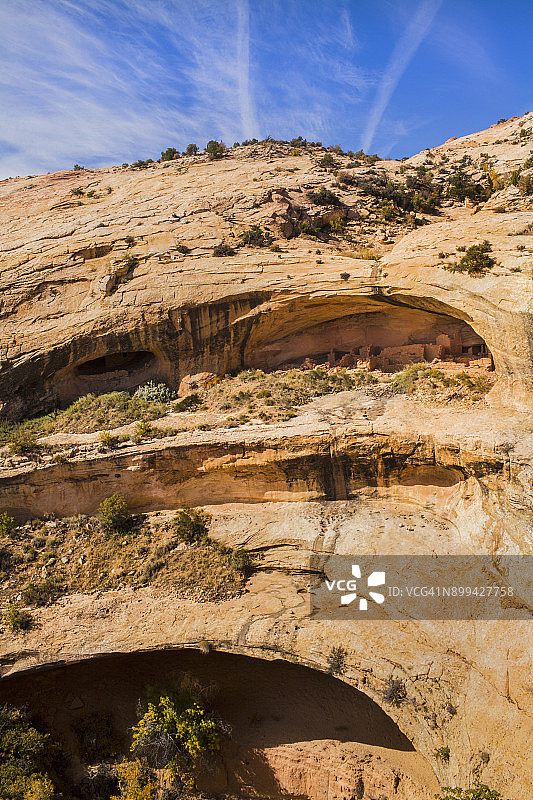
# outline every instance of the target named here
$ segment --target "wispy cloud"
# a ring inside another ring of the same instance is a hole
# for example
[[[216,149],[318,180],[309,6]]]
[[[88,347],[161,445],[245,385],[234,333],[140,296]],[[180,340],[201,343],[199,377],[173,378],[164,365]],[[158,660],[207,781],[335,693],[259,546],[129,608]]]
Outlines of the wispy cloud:
[[[375,101],[370,111],[367,124],[362,141],[363,149],[368,152],[372,145],[376,132],[394,91],[423,40],[427,34],[443,1],[444,0],[422,0],[417,10],[394,47],[391,57],[381,80]]]
[[[257,137],[259,132],[250,84],[250,50],[249,5],[248,0],[237,0],[237,9],[238,22],[237,31],[238,73],[238,83],[242,130],[246,138]]]
[[[217,3],[199,0],[194,5],[156,0],[148,4],[139,0],[54,0],[16,0],[8,4],[0,4],[0,26],[3,32],[3,46],[0,55],[0,107],[0,176],[57,169],[75,162],[95,165],[152,156],[169,145],[184,147],[190,140],[203,144],[207,138],[223,138],[227,143],[259,133],[250,78],[250,41],[248,0],[223,0]]]

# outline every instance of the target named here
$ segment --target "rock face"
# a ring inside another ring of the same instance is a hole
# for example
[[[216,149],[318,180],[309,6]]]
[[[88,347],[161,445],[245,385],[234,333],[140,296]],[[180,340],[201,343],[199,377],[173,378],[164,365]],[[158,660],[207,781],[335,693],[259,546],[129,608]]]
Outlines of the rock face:
[[[442,785],[471,785],[480,779],[513,800],[531,800],[533,722],[531,585],[495,620],[324,620],[310,614],[309,587],[316,559],[341,554],[487,554],[497,564],[503,554],[532,554],[533,350],[532,287],[533,207],[527,184],[528,168],[510,178],[531,154],[531,114],[472,136],[451,140],[408,161],[349,166],[350,158],[336,153],[338,175],[318,164],[324,153],[316,147],[298,153],[280,142],[234,148],[219,162],[200,155],[148,167],[74,171],[4,181],[0,185],[0,399],[2,420],[13,421],[59,409],[82,395],[135,389],[153,378],[187,395],[233,370],[314,367],[317,363],[393,373],[407,364],[433,360],[475,369],[495,380],[486,402],[469,408],[427,406],[405,396],[356,389],[315,399],[288,421],[269,425],[256,420],[235,428],[189,431],[105,451],[78,448],[82,436],[63,434],[73,454],[61,460],[6,457],[0,473],[0,509],[19,519],[94,513],[103,498],[120,491],[136,513],[204,506],[212,516],[211,537],[262,556],[243,594],[218,603],[202,603],[149,587],[70,595],[34,613],[39,624],[25,634],[2,634],[0,702],[27,699],[72,747],[72,727],[82,710],[109,708],[129,726],[142,686],[156,675],[186,668],[218,686],[219,703],[235,729],[220,771],[212,775],[205,790],[303,795],[318,800],[389,798],[426,800]],[[473,206],[449,202],[437,213],[389,213],[385,194],[379,200],[363,187],[373,183],[407,185],[405,174],[423,164],[444,184],[461,168],[472,181],[493,181],[491,199]],[[489,240],[496,264],[482,274],[448,271],[469,246]],[[253,225],[271,234],[274,247],[237,246]],[[233,246],[234,255],[215,256],[212,249],[223,241]],[[316,200],[321,186],[336,192],[328,206]],[[342,664],[332,669],[333,650],[342,647]],[[243,694],[235,696],[233,675],[238,675]],[[401,696],[390,695],[390,685],[403,686]]]

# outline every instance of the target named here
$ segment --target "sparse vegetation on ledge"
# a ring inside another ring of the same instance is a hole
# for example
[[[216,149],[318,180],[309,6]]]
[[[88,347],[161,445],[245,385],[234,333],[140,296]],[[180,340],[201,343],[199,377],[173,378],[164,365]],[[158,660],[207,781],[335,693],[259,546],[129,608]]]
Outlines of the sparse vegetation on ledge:
[[[152,584],[174,590],[197,601],[214,601],[234,596],[242,590],[253,569],[252,559],[246,551],[224,546],[209,538],[209,516],[185,508],[175,514],[149,517],[132,516],[123,497],[114,495],[101,503],[99,517],[81,516],[56,520],[36,520],[17,527],[15,538],[1,542],[2,549],[9,557],[9,563],[3,562],[3,587],[0,596],[4,603],[3,624],[6,629],[15,632],[26,630],[31,624],[30,614],[16,604],[15,599],[20,593],[25,606],[41,607],[50,605],[63,595],[72,592],[116,589],[127,586],[138,587]],[[49,574],[44,579],[43,570]]]
[[[482,275],[496,264],[496,260],[488,254],[492,252],[492,247],[489,241],[485,240],[484,242],[470,246],[466,251],[465,255],[461,258],[459,262],[445,265],[444,269],[451,272],[463,272],[472,275]]]

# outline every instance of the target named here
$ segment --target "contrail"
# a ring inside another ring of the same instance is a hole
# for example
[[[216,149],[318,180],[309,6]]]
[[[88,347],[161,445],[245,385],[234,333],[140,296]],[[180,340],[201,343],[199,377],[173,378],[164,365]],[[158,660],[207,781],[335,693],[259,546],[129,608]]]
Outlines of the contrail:
[[[257,123],[250,83],[250,43],[249,20],[249,5],[248,0],[237,0],[237,65],[238,71],[237,75],[240,112],[243,135],[247,138],[252,138],[257,132]]]
[[[404,32],[397,42],[395,46],[379,87],[376,100],[371,110],[370,115],[364,135],[362,145],[365,152],[369,151],[378,126],[389,103],[392,95],[405,71],[430,28],[443,0],[423,0]]]

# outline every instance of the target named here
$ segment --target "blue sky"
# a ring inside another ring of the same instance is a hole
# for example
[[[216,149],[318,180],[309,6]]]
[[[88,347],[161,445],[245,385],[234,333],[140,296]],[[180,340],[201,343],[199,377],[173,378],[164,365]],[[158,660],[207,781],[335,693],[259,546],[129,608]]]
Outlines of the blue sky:
[[[533,3],[529,0],[391,0],[99,0],[0,0],[0,177],[40,173],[70,167],[76,162],[91,168],[157,156],[170,145],[182,150],[191,141],[203,147],[211,137],[228,143],[254,137],[292,138],[296,136],[394,157],[408,155],[533,108],[533,62],[530,52],[533,35]]]

